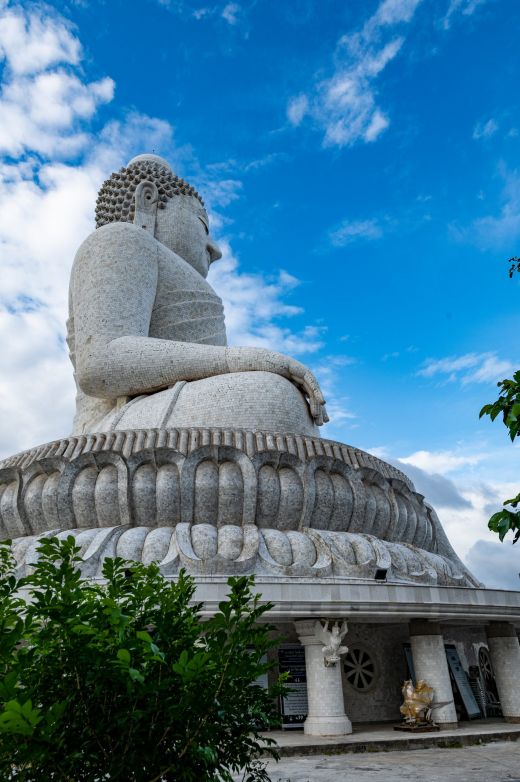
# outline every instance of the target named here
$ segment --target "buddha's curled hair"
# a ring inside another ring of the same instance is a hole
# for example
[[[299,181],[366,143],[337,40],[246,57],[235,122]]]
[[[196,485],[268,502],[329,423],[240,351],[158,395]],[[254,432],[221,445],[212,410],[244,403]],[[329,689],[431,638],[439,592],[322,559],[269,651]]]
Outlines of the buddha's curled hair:
[[[204,202],[196,190],[181,178],[176,175],[168,168],[155,161],[136,161],[136,162],[113,173],[104,183],[100,189],[96,203],[96,229],[110,222],[133,222],[135,209],[135,203],[134,196],[137,185],[143,181],[151,181],[157,186],[159,197],[158,208],[164,209],[168,199],[178,195],[194,196],[204,207]]]

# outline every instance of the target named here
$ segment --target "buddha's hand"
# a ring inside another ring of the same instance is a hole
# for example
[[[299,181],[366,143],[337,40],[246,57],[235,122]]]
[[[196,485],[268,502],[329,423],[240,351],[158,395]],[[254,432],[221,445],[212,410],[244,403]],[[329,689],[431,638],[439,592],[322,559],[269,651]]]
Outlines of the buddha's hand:
[[[316,377],[305,365],[290,357],[280,353],[261,348],[233,347],[226,349],[226,359],[229,372],[263,371],[281,375],[295,384],[307,399],[309,404],[311,415],[316,425],[320,426],[329,420],[325,406],[325,400]]]

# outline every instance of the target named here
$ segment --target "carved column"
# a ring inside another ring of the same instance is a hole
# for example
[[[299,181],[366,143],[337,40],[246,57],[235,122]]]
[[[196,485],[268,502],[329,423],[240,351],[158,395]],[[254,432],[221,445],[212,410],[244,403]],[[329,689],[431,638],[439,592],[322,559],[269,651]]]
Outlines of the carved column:
[[[506,722],[520,723],[520,644],[514,626],[506,622],[492,622],[487,628],[488,645],[503,715]]]
[[[458,726],[457,717],[442,633],[439,623],[422,620],[415,620],[410,623],[410,638],[416,681],[423,680],[434,689],[433,707],[433,719],[441,728],[454,728]],[[435,709],[435,704],[441,702],[448,702],[443,706]]]
[[[308,715],[304,725],[304,734],[318,736],[342,736],[352,732],[352,725],[345,713],[340,662],[328,667],[324,663],[323,644],[314,632],[316,618],[308,620],[297,620],[295,624],[300,641],[305,648],[305,652],[308,704]]]

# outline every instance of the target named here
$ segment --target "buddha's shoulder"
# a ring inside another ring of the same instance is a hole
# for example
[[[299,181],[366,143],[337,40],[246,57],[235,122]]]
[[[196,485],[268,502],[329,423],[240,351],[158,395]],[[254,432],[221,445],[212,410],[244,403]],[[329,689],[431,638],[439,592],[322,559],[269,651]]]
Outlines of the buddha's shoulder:
[[[92,232],[83,242],[76,253],[75,263],[87,260],[105,260],[111,256],[123,259],[137,254],[141,257],[147,251],[155,255],[157,251],[157,240],[148,232],[132,223],[120,222],[106,224]]]

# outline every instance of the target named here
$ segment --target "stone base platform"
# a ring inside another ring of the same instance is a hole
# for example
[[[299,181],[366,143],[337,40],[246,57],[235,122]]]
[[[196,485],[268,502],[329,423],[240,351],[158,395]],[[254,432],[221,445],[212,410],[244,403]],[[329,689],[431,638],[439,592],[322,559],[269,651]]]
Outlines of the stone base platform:
[[[450,729],[428,734],[406,734],[395,732],[392,724],[384,723],[354,724],[352,734],[340,738],[308,736],[301,730],[271,731],[265,734],[277,742],[281,757],[312,755],[325,755],[355,753],[413,750],[436,747],[443,748],[452,748],[483,744],[501,741],[520,741],[520,726],[514,726],[497,719],[495,720],[477,720],[461,724],[455,729]]]
[[[242,430],[206,429],[142,429],[70,437],[40,446],[0,462],[0,538],[17,539],[20,565],[32,562],[30,552],[38,536],[72,531],[85,551],[85,575],[95,576],[104,555],[160,562],[164,574],[173,574],[182,566],[192,573],[268,573],[282,576],[376,578],[422,584],[478,586],[478,582],[464,567],[450,545],[434,510],[403,473],[378,458],[348,445],[315,437]]]

